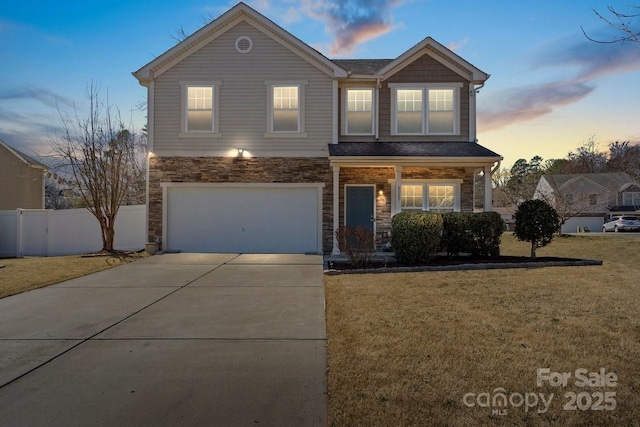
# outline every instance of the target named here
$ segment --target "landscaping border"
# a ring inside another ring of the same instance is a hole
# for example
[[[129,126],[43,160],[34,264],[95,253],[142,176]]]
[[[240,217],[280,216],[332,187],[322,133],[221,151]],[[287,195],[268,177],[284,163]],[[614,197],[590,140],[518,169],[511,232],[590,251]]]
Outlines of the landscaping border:
[[[563,260],[555,261],[512,263],[483,263],[463,264],[443,266],[431,266],[397,267],[367,268],[359,269],[347,269],[343,270],[327,269],[323,270],[325,275],[356,274],[385,273],[416,272],[439,271],[471,271],[501,269],[528,268],[559,267],[596,266],[600,266],[604,263],[600,260],[578,259],[574,260]]]

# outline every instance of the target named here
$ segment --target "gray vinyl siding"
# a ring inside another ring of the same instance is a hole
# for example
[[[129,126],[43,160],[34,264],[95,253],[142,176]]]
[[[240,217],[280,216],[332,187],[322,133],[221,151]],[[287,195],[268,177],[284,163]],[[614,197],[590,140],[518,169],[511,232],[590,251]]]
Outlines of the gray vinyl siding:
[[[155,115],[154,152],[187,156],[190,151],[202,154],[210,151],[230,150],[240,147],[266,156],[294,152],[296,156],[316,156],[326,151],[332,137],[332,79],[328,74],[255,28],[246,22],[242,22],[221,35],[156,78],[154,100]],[[219,92],[219,131],[223,138],[179,138],[183,105],[180,82],[198,82],[217,81],[222,82]],[[307,134],[307,138],[264,138],[267,131],[267,96],[269,88],[264,81],[307,81],[304,91],[304,130]],[[237,53],[234,42],[241,36],[249,36],[253,42],[253,49],[247,54]]]
[[[0,210],[11,210],[19,208],[28,209],[43,209],[43,170],[30,167],[11,152],[0,145],[0,181],[2,184],[0,187]]]

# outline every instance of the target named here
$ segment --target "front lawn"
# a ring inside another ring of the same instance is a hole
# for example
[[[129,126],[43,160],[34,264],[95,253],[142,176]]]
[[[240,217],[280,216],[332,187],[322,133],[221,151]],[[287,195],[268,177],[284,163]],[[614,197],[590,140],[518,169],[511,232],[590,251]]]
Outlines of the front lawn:
[[[637,425],[640,415],[640,262],[640,238],[568,237],[554,240],[551,245],[538,251],[538,256],[549,256],[602,259],[603,266],[473,271],[325,276],[329,370],[329,426],[448,425]],[[530,246],[504,233],[502,255],[528,255]],[[538,387],[538,369],[549,368],[549,373],[540,370],[540,377],[562,378],[552,373],[570,373],[565,385],[558,383],[554,388],[546,378]],[[582,385],[581,376],[600,378],[602,368],[608,379],[608,386]],[[502,392],[511,400],[501,406],[502,400],[492,398]],[[611,372],[618,378],[614,387]]]
[[[145,255],[140,253],[130,255],[83,257],[77,255],[71,256],[45,257],[30,257],[14,259],[0,259],[0,265],[6,266],[0,269],[0,298],[53,284],[92,273],[138,259]]]

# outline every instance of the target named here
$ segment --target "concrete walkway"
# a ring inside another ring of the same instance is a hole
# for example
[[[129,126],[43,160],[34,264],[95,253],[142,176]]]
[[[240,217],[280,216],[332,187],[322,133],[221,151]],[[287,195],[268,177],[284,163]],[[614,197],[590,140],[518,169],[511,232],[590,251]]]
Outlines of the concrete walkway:
[[[0,426],[87,426],[321,426],[326,425],[326,338],[321,256],[297,255],[172,254],[165,254],[62,283],[0,300]]]

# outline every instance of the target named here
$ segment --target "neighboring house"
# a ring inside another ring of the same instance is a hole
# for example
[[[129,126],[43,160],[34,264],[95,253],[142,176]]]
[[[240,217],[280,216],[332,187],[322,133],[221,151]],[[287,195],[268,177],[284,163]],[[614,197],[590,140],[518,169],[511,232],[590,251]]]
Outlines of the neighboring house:
[[[625,173],[612,173],[574,174],[542,175],[533,198],[543,199],[556,208],[561,216],[566,220],[562,227],[561,232],[576,232],[578,227],[587,228],[591,231],[601,231],[604,221],[611,216],[616,215],[633,213],[640,214],[640,186],[634,184],[630,176]]]
[[[46,166],[29,156],[9,146],[0,140],[0,183],[0,210],[11,210],[19,208],[28,209],[44,209],[44,173],[47,169]]]
[[[505,225],[505,229],[508,231],[514,231],[515,227],[515,222],[514,218],[516,210],[516,208],[512,207],[493,207],[491,211],[499,213]]]
[[[388,239],[392,215],[405,209],[448,211],[472,211],[474,172],[485,171],[485,207],[491,207],[490,170],[502,157],[476,143],[476,94],[489,76],[431,38],[427,38],[394,59],[354,60],[330,60],[242,2],[133,74],[148,90],[149,167],[148,190],[148,229],[150,242],[161,241],[164,251],[314,253],[337,251],[334,232],[340,225],[363,225],[373,230],[379,245]]]

